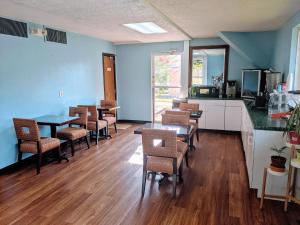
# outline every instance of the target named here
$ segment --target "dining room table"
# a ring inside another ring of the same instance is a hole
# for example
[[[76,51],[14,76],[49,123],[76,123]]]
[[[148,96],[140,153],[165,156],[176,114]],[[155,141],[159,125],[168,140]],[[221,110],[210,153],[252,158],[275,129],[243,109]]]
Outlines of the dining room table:
[[[79,119],[79,117],[74,117],[63,115],[46,115],[42,116],[34,118],[36,121],[38,125],[47,126],[51,127],[50,128],[51,137],[54,138],[58,137],[57,136],[57,127],[67,125]],[[69,160],[66,155],[67,154],[64,154],[60,157],[63,159],[67,161],[69,161]],[[53,157],[49,157],[50,160],[48,161],[52,161]]]

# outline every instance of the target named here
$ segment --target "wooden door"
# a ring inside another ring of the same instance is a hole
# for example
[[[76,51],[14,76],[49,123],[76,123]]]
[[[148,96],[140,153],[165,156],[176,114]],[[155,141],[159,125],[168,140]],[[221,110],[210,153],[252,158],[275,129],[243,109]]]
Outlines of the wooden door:
[[[116,100],[116,86],[115,67],[115,56],[116,55],[103,53],[103,71],[104,91],[104,96],[105,100]]]

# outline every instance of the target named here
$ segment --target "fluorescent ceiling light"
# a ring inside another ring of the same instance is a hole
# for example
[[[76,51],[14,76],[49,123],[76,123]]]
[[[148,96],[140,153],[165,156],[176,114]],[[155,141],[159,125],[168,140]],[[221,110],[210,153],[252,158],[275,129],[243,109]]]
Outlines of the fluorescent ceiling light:
[[[168,32],[156,24],[152,22],[143,22],[141,23],[136,23],[122,24],[125,26],[129,28],[144,34],[151,34],[162,33],[166,33]]]

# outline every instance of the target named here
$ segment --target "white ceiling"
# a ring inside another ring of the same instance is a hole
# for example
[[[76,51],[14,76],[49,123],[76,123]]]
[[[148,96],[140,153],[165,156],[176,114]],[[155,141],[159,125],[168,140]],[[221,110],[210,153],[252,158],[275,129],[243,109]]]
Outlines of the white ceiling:
[[[185,40],[198,37],[216,37],[218,31],[252,31],[271,30],[277,28],[285,22],[300,9],[300,0],[0,0],[0,16],[8,18],[23,20],[37,23],[60,29],[97,37],[117,43],[146,42],[155,42]],[[136,22],[154,22],[169,32],[165,34],[140,34],[121,25],[125,23],[133,23]]]

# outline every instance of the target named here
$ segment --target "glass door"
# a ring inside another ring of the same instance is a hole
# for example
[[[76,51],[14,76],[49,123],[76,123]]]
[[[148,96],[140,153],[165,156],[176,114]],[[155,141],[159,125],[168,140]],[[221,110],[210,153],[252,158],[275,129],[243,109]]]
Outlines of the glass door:
[[[180,97],[181,87],[181,78],[182,56],[180,53],[171,54],[170,52],[166,54],[154,54],[152,57],[152,90],[153,100],[152,98],[153,106],[153,121],[161,121],[161,114],[166,110],[172,109],[172,99]]]

